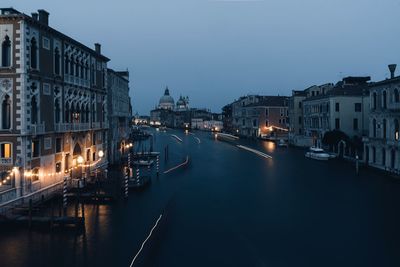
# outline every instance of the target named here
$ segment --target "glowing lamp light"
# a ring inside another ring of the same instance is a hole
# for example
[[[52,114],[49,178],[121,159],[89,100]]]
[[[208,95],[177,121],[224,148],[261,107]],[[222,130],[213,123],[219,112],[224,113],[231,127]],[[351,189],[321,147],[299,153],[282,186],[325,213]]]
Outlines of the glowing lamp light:
[[[82,156],[79,156],[77,159],[78,164],[82,164],[84,160]]]
[[[271,125],[268,129],[269,131],[273,131],[273,127]]]
[[[100,150],[98,153],[99,158],[100,158],[104,157],[104,153],[103,150]]]

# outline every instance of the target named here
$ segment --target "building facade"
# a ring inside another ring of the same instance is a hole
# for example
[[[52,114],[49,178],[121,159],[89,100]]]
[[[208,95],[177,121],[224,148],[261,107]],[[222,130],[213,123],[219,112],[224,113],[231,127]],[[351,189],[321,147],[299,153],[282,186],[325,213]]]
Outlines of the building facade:
[[[65,175],[76,177],[88,176],[107,164],[106,153],[107,110],[106,79],[108,58],[102,55],[100,45],[97,43],[94,50],[54,29],[49,26],[49,14],[43,9],[29,16],[10,8],[1,9],[0,22],[0,41],[2,48],[0,56],[0,100],[2,104],[0,111],[1,124],[0,135],[0,170],[1,174],[0,203],[2,203],[40,191],[60,183]]]
[[[119,162],[123,151],[122,147],[128,142],[132,117],[132,113],[131,100],[129,94],[129,71],[115,71],[111,69],[107,69],[107,85],[109,125],[108,138],[108,156],[109,162],[114,164]]]
[[[316,94],[310,96],[308,91],[307,98],[303,100],[304,134],[307,137],[312,138],[312,142],[314,146],[321,147],[325,133],[335,130],[345,133],[349,138],[366,136],[368,131],[368,118],[369,110],[368,87],[367,81],[369,81],[371,77],[347,77],[327,91]]]
[[[394,77],[395,65],[389,65],[393,76],[389,79],[374,83],[370,87],[369,101],[370,103],[369,130],[369,136],[365,139],[366,163],[377,168],[388,171],[392,173],[400,174],[400,138],[399,134],[400,112],[400,77]]]

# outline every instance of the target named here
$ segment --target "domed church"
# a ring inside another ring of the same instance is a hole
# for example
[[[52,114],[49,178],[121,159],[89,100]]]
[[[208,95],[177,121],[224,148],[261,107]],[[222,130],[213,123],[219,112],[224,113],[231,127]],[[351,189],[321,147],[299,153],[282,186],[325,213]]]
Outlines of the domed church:
[[[169,92],[168,85],[165,90],[164,95],[160,98],[158,108],[161,109],[173,110],[175,105],[173,104],[175,103],[173,97],[169,95],[171,94]]]

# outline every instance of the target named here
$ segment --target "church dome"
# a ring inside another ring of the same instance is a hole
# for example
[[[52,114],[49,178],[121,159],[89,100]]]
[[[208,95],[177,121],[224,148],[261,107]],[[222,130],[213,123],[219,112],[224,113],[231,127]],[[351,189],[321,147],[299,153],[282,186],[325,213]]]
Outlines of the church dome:
[[[169,91],[168,86],[165,90],[164,95],[160,98],[159,103],[159,108],[168,109],[173,109],[174,105],[174,100],[172,96],[171,98]]]

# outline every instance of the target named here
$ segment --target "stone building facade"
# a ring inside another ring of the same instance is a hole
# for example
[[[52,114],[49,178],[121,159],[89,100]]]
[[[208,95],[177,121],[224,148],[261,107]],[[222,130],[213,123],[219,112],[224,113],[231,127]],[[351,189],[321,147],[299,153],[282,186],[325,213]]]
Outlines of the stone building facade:
[[[0,100],[2,107],[0,111],[1,124],[0,133],[0,203],[23,197],[29,194],[42,191],[60,183],[65,175],[80,177],[89,175],[100,167],[107,165],[107,158],[98,156],[106,155],[107,108],[106,103],[106,79],[108,58],[102,55],[99,43],[94,50],[84,45],[49,26],[49,13],[42,9],[29,16],[10,8],[1,9],[0,20],[0,43],[2,47],[0,57]]]
[[[107,71],[107,91],[109,124],[108,137],[108,158],[110,163],[118,163],[124,150],[123,148],[126,144],[129,138],[132,113],[131,100],[129,94],[129,71],[115,71],[109,68]]]
[[[387,79],[370,85],[370,95],[369,136],[365,139],[366,163],[377,168],[394,173],[400,174],[400,131],[399,127],[400,119],[400,77],[394,77],[394,69],[392,69],[392,75],[391,79]]]

